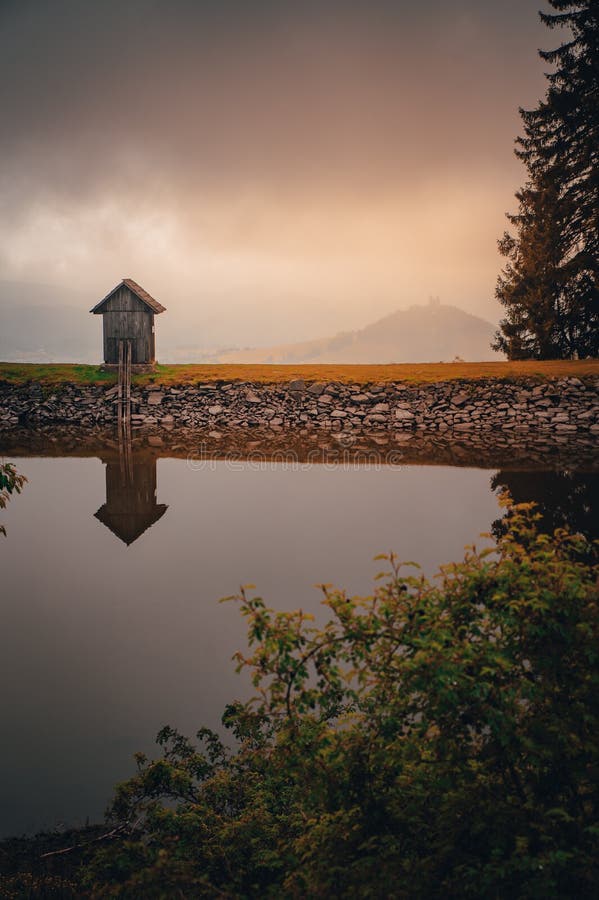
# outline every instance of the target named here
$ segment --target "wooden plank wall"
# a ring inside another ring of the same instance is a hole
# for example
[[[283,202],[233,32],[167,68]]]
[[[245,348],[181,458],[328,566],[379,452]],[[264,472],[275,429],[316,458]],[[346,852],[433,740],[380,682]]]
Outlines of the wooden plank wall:
[[[155,363],[154,314],[125,286],[115,293],[105,305],[103,313],[104,341],[104,359],[106,363],[117,365],[119,361],[118,356],[118,340],[132,340],[132,364]]]

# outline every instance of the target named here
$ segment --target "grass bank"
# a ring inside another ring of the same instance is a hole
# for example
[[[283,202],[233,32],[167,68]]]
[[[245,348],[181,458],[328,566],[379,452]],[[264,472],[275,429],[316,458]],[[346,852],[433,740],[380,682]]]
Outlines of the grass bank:
[[[167,385],[241,381],[259,383],[284,383],[299,379],[309,382],[319,381],[348,383],[397,382],[427,383],[454,380],[474,380],[483,378],[514,379],[525,377],[536,378],[541,380],[567,376],[599,376],[599,360],[569,361],[535,361],[462,363],[440,363],[369,365],[263,365],[244,364],[224,365],[211,364],[158,365],[155,373],[135,376],[133,381],[139,384],[154,383]],[[65,383],[84,384],[111,384],[116,380],[114,373],[106,373],[98,366],[71,364],[38,364],[0,363],[0,381],[16,384],[35,382],[47,385],[57,385]]]

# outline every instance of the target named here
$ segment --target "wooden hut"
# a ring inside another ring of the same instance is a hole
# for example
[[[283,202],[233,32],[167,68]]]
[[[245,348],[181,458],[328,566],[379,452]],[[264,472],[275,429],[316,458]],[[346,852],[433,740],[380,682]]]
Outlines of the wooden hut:
[[[119,366],[119,342],[130,342],[131,364],[139,369],[152,367],[155,363],[155,333],[154,316],[165,311],[164,307],[131,278],[124,278],[89,312],[103,315],[103,330],[104,362],[106,366]]]

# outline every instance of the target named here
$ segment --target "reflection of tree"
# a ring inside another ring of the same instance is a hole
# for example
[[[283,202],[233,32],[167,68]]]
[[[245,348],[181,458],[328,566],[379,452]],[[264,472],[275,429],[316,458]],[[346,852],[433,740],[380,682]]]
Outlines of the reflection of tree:
[[[599,538],[599,472],[582,472],[565,469],[558,471],[500,471],[491,479],[491,488],[496,491],[507,489],[515,502],[535,502],[541,515],[540,530],[551,533],[558,527],[567,527],[573,531],[582,533],[591,540]],[[497,538],[505,532],[505,519],[499,519],[494,523],[492,529]]]

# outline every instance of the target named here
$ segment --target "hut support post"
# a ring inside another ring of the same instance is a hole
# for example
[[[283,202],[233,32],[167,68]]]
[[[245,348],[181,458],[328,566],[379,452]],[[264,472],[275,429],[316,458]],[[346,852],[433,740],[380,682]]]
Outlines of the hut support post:
[[[130,340],[120,340],[119,345],[119,356],[117,405],[119,453],[123,481],[128,482],[132,480],[131,437],[131,402],[132,348]]]

